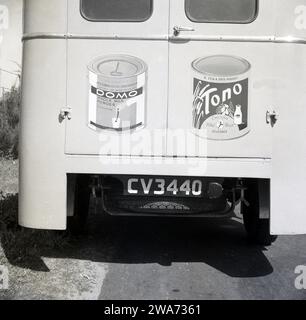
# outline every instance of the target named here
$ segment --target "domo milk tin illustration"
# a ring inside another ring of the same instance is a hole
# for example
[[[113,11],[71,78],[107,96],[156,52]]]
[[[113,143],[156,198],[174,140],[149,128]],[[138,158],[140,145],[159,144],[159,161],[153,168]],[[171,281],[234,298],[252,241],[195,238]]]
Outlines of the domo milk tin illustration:
[[[95,58],[89,65],[89,122],[89,126],[94,129],[107,129],[117,131],[131,130],[144,126],[145,122],[146,94],[146,81],[147,67],[146,63],[136,57],[125,55],[109,55],[107,56]]]
[[[237,57],[225,55],[216,55],[208,57],[200,58],[192,62],[193,74],[193,125],[194,129],[198,129],[198,134],[209,139],[220,140],[234,139],[242,136],[249,132],[249,116],[250,112],[249,99],[249,79],[251,66],[245,59]]]

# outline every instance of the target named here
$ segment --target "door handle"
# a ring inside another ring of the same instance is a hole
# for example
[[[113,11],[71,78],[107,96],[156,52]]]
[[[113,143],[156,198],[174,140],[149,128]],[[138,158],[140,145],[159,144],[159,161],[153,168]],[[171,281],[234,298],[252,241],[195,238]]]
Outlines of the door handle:
[[[173,32],[174,36],[179,36],[179,35],[182,31],[191,32],[196,30],[192,27],[188,27],[174,26],[173,28]]]

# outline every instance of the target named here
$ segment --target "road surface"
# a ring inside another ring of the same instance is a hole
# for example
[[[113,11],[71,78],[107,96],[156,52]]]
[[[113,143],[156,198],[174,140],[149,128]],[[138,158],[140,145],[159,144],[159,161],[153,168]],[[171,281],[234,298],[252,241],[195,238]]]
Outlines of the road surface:
[[[231,220],[197,219],[190,220],[153,218],[105,218],[97,215],[91,217],[88,234],[71,240],[67,249],[53,248],[49,250],[37,250],[37,255],[29,266],[24,264],[9,266],[11,274],[11,290],[2,293],[2,298],[9,299],[216,299],[306,299],[306,290],[295,289],[295,268],[299,265],[306,265],[306,236],[280,236],[275,244],[268,248],[249,245],[246,241],[243,226],[239,217]]]

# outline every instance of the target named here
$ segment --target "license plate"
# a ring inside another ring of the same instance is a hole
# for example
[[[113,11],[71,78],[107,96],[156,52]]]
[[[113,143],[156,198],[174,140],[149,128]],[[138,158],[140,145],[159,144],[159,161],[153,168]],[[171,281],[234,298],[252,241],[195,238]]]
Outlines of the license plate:
[[[193,197],[203,197],[203,188],[204,184],[201,179],[172,178],[153,178],[149,177],[145,178],[132,177],[125,180],[125,195],[135,195],[158,196]]]

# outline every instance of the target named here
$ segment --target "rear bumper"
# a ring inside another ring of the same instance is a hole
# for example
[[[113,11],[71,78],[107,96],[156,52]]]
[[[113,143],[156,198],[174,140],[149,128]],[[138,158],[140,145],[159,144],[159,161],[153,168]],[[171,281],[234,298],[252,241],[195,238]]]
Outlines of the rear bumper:
[[[115,175],[126,174],[131,175],[186,176],[219,177],[265,178],[270,180],[272,171],[272,163],[271,159],[255,158],[186,158],[178,157],[174,158],[166,157],[150,157],[108,156],[99,156],[101,157],[86,155],[82,156],[78,155],[65,155],[65,169],[66,173],[103,174],[110,174]]]

